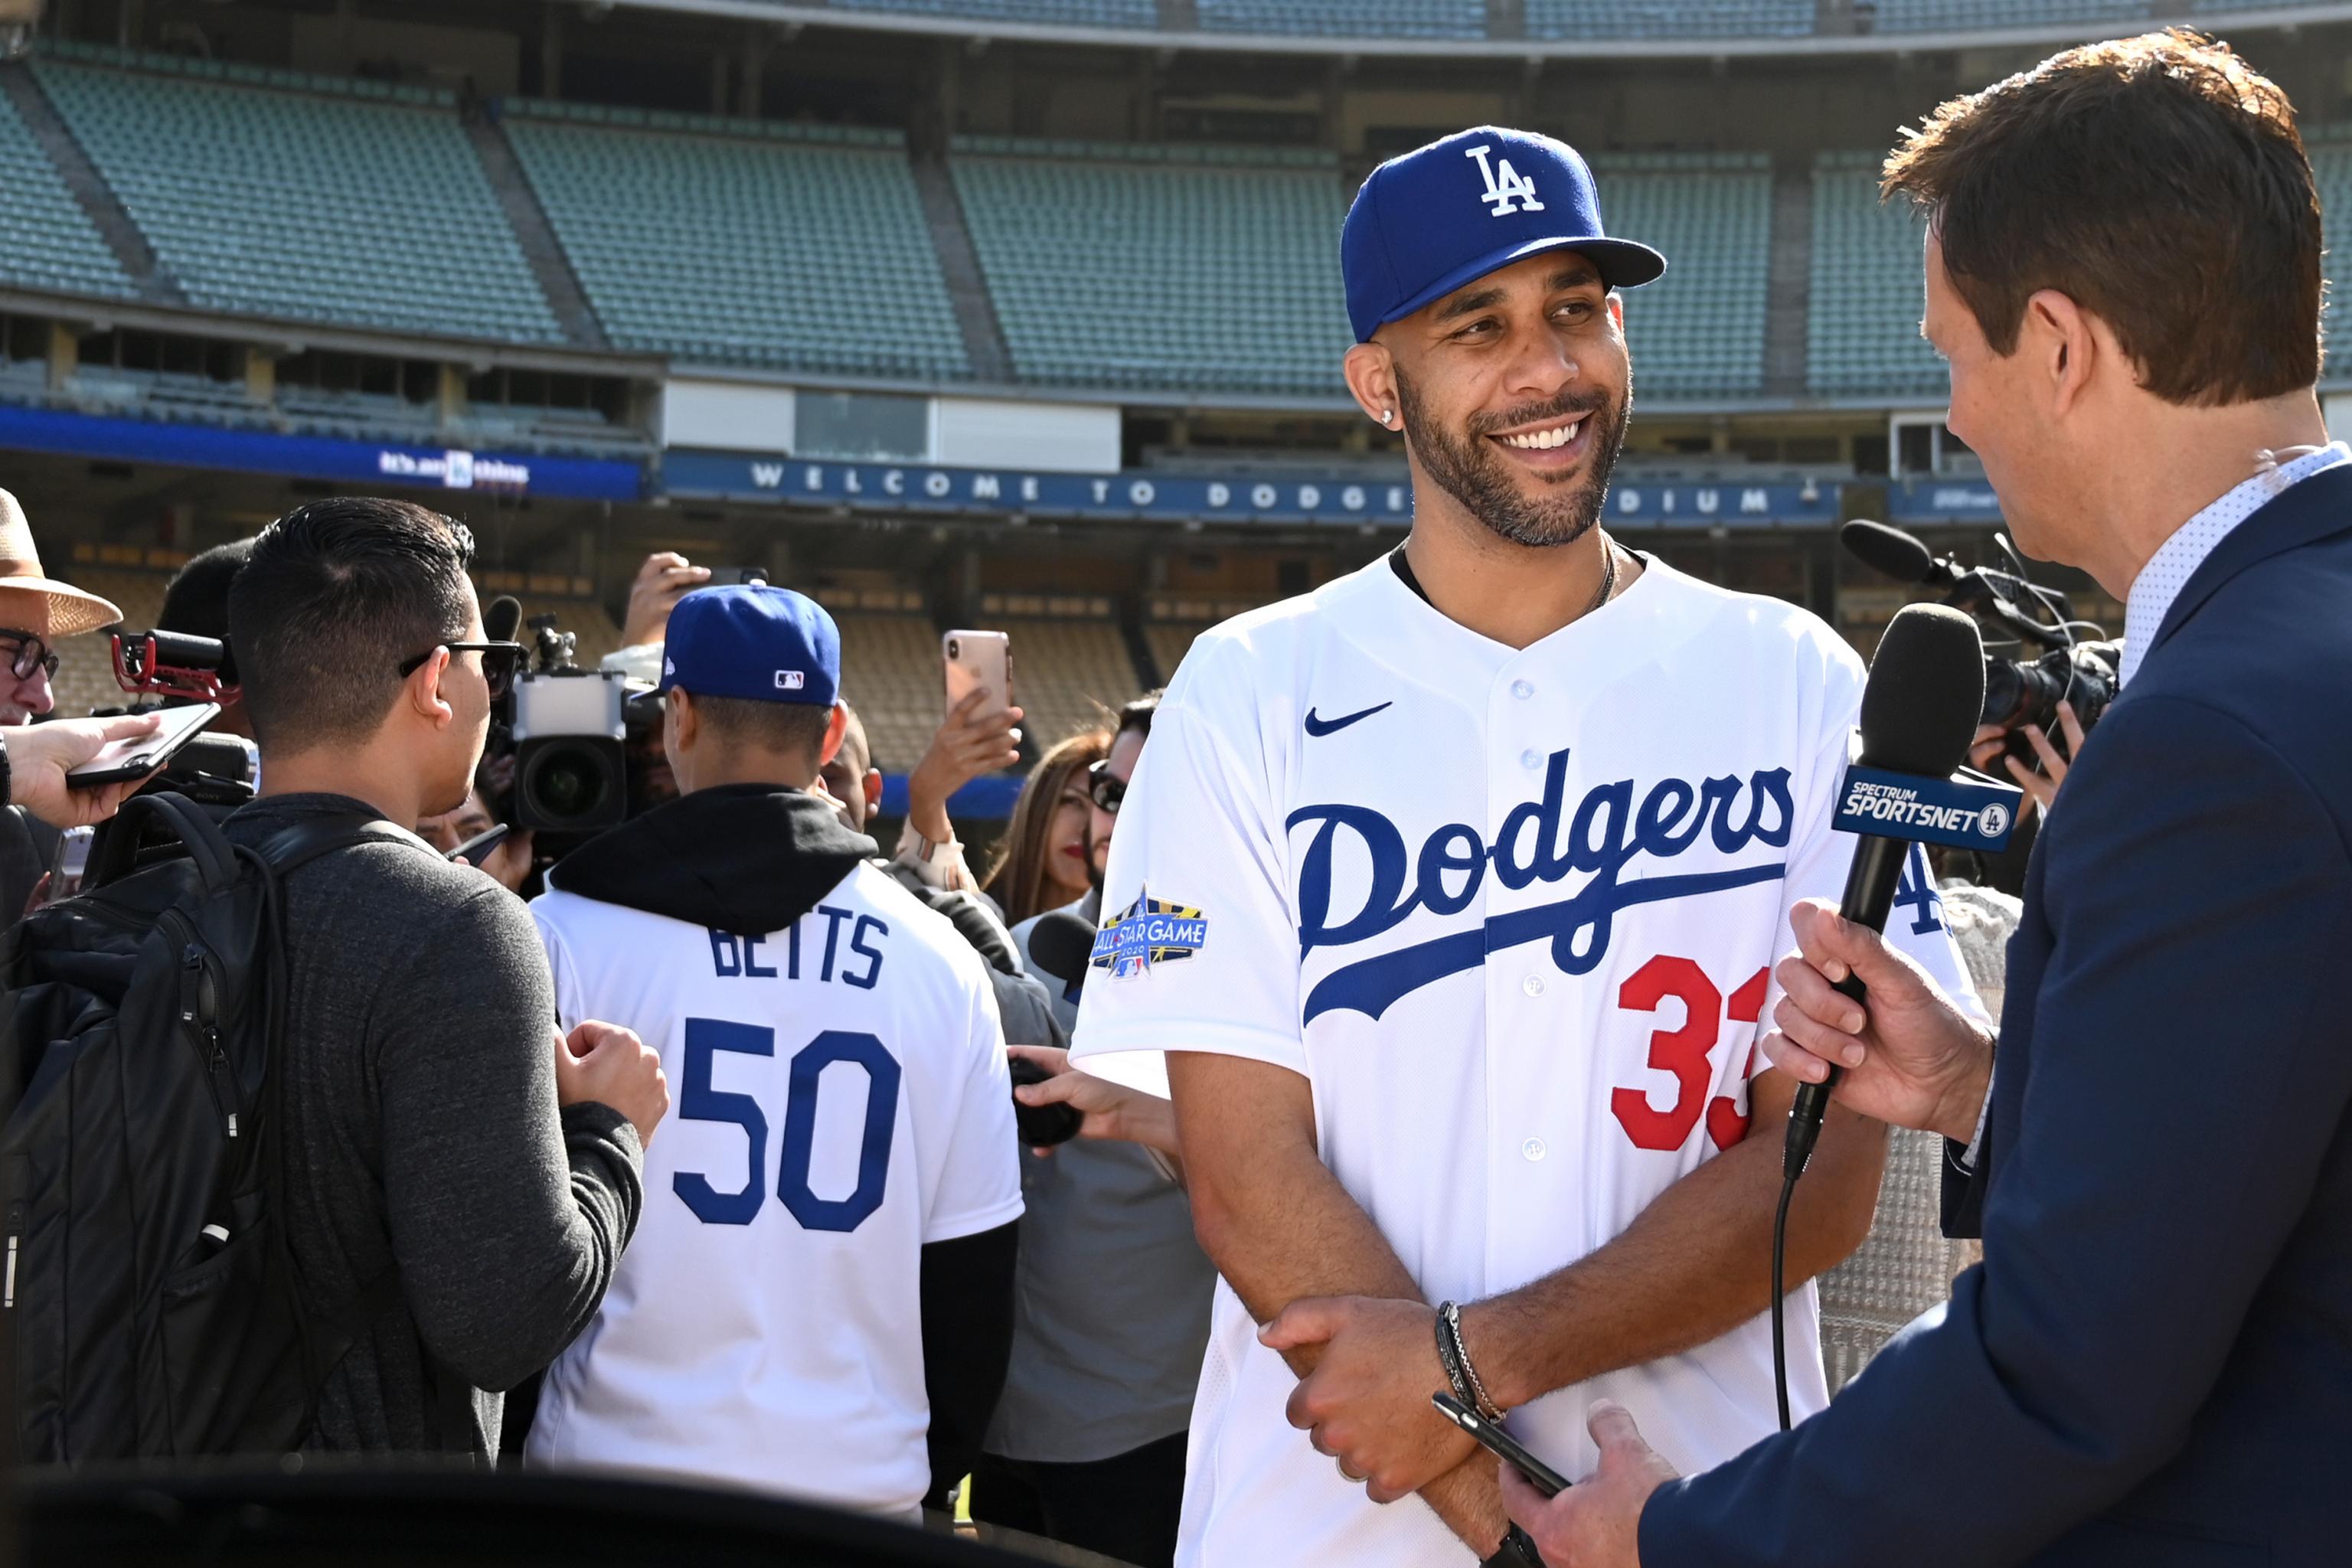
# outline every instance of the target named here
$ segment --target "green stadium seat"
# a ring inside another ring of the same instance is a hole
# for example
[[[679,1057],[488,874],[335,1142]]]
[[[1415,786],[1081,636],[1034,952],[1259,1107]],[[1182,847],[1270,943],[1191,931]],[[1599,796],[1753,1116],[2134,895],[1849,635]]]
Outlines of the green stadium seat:
[[[0,205],[0,279],[22,287],[80,294],[127,296],[133,292],[132,283],[9,99],[0,94],[0,188],[8,193]]]
[[[1939,396],[1949,385],[1942,360],[1917,333],[1923,301],[1922,260],[1924,227],[1906,202],[1882,204],[1877,195],[1879,155],[1874,153],[1822,154],[1813,174],[1814,203],[1808,341],[1808,384],[1821,396]]]
[[[1627,6],[1615,0],[1525,0],[1526,35],[1535,39],[1657,37],[1802,37],[1815,31],[1816,0],[1654,0],[1649,4]]]
[[[198,307],[521,342],[560,342],[563,337],[459,123],[444,110],[393,107],[301,73],[267,73],[279,87],[249,87],[192,72],[119,69],[51,58],[34,64],[42,86],[165,266]]]
[[[1763,154],[1598,156],[1591,161],[1609,231],[1650,243],[1668,258],[1668,270],[1659,280],[1624,294],[1626,330],[1637,388],[1643,393],[1687,399],[1756,395],[1763,387],[1772,183],[1769,157]]]
[[[1199,26],[1208,31],[1363,37],[1412,37],[1434,39],[1481,39],[1486,36],[1486,0],[1196,0]]]
[[[507,133],[602,324],[616,346],[706,363],[837,373],[955,379],[970,374],[961,338],[899,137],[856,148],[798,137],[788,128],[659,114],[593,124],[540,105],[511,104]]]

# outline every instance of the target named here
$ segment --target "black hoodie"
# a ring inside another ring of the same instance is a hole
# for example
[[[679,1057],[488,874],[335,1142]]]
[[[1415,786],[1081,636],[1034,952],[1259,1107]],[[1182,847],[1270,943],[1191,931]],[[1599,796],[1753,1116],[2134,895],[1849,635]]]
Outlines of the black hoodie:
[[[548,883],[559,890],[725,931],[762,934],[782,931],[808,913],[861,864],[877,856],[875,841],[843,826],[833,805],[804,791],[777,784],[740,784],[692,792],[587,841],[549,871]],[[922,1337],[930,1420],[927,1438],[933,1482],[927,1504],[944,1507],[947,1490],[972,1468],[1006,1373],[1013,1334],[1017,1222],[971,1237],[924,1246],[920,1271]]]
[[[726,931],[763,934],[783,931],[811,910],[859,864],[877,855],[875,840],[845,827],[832,805],[806,792],[761,783],[718,786],[682,796],[585,842],[548,872],[549,886],[581,896]]]

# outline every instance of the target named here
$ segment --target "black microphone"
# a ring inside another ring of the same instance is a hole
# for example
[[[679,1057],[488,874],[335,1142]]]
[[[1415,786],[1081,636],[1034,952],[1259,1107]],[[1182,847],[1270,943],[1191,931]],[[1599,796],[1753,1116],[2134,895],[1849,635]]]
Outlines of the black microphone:
[[[1029,953],[1037,966],[1071,987],[1080,984],[1086,976],[1096,939],[1097,927],[1069,910],[1058,910],[1041,916],[1029,933]]]
[[[1865,519],[1854,519],[1840,526],[1839,541],[1851,554],[1874,569],[1896,580],[1946,587],[1956,585],[1966,572],[1948,559],[1937,559],[1924,542],[1897,527]]]
[[[486,640],[496,642],[513,641],[521,623],[522,606],[519,599],[511,595],[502,595],[491,601],[485,610],[484,618]]]
[[[1984,706],[1984,658],[1979,628],[1968,616],[1944,605],[1913,605],[1901,609],[1889,623],[1872,664],[1860,710],[1861,753],[1855,766],[1942,782],[1963,765]],[[1879,932],[1884,931],[1913,839],[1864,833],[1859,839],[1841,904],[1841,917]],[[1832,1065],[1827,1082],[1800,1086],[1789,1114],[1784,1149],[1784,1175],[1792,1184],[1803,1172],[1817,1140],[1837,1070]],[[1835,989],[1859,1002],[1866,995],[1864,983],[1851,973]]]
[[[1081,983],[1087,972],[1097,928],[1066,909],[1044,914],[1029,931],[1028,952],[1036,965],[1072,988]],[[1015,1115],[1024,1144],[1037,1147],[1052,1146],[1076,1136],[1083,1121],[1081,1114],[1066,1104],[1038,1108],[1027,1107],[1015,1099]],[[1014,1085],[1045,1081],[1044,1069],[1018,1058],[1011,1064]]]

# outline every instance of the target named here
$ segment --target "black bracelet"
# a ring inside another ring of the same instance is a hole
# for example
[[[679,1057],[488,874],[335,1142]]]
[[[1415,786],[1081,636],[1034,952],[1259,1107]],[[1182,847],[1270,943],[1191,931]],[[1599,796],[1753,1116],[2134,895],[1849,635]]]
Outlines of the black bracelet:
[[[5,740],[0,740],[0,808],[4,808],[9,804],[12,780]]]
[[[1548,1568],[1534,1542],[1517,1523],[1509,1526],[1496,1551],[1482,1564],[1482,1568]]]
[[[1437,1353],[1455,1399],[1467,1409],[1479,1411],[1479,1403],[1461,1359],[1450,1320],[1459,1313],[1455,1303],[1448,1301],[1440,1304],[1436,1310],[1434,1330]]]
[[[1459,1305],[1448,1300],[1438,1307],[1439,1333],[1441,1341],[1441,1357],[1455,1384],[1456,1397],[1489,1420],[1500,1420],[1506,1412],[1490,1399],[1470,1359],[1461,1331]]]

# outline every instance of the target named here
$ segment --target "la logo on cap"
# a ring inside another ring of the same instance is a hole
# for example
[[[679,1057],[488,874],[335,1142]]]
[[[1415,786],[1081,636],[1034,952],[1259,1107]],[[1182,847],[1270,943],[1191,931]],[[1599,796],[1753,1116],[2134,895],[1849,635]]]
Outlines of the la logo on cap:
[[[1500,217],[1521,210],[1538,212],[1545,210],[1530,178],[1518,174],[1507,157],[1490,164],[1491,146],[1484,143],[1465,149],[1465,155],[1477,163],[1486,188],[1480,199],[1491,205],[1490,216]]]
[[[804,688],[804,671],[795,670],[778,670],[774,672],[774,685],[777,689],[787,690],[799,690]]]

